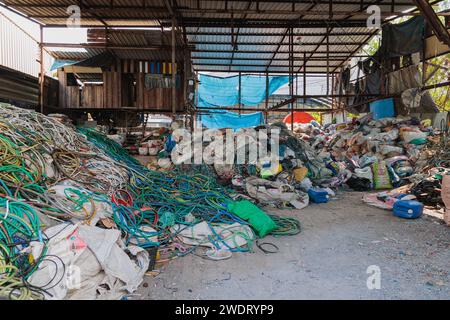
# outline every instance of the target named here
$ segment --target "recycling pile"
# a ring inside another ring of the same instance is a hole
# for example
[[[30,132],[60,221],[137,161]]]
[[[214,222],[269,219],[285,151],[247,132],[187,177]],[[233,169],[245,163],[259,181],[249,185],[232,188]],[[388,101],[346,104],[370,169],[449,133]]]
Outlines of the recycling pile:
[[[299,209],[306,207],[309,203],[309,197],[308,192],[316,186],[334,186],[335,180],[333,169],[327,168],[326,164],[309,143],[297,138],[283,123],[275,123],[275,124],[248,129],[243,129],[230,135],[230,130],[221,130],[209,131],[209,140],[202,139],[202,135],[195,135],[193,141],[174,138],[176,142],[170,153],[170,161],[178,165],[181,170],[199,172],[207,175],[216,177],[221,184],[228,186],[262,205],[267,205],[280,208],[289,207]],[[273,145],[278,145],[279,152],[275,154],[271,149]],[[190,157],[186,157],[186,149],[194,148]],[[326,191],[330,195],[334,195],[334,191],[327,187]],[[267,150],[267,154],[261,156],[261,150]],[[201,154],[200,163],[195,159]]]
[[[349,187],[356,191],[387,190],[403,187],[402,191],[413,195],[424,204],[439,208],[443,205],[440,195],[441,177],[449,172],[449,143],[442,133],[434,130],[429,121],[422,121],[409,117],[386,118],[379,120],[373,120],[371,114],[351,122],[323,127],[314,122],[294,126],[293,133],[282,123],[241,130],[235,133],[234,146],[227,146],[227,133],[223,130],[217,130],[213,138],[203,143],[203,150],[195,150],[195,140],[190,146],[194,146],[194,150],[191,163],[194,163],[194,155],[203,154],[204,165],[181,165],[182,169],[198,171],[210,176],[216,176],[221,183],[229,186],[261,204],[279,207],[292,207],[300,209],[308,205],[314,192],[326,193],[330,197],[334,196],[339,187]],[[270,150],[271,142],[270,134],[265,147],[258,138],[258,133],[261,129],[270,132],[274,129],[280,130],[279,139],[279,158],[253,158],[248,154],[252,148]],[[214,145],[218,140],[223,146],[223,157],[233,161],[223,164],[215,162],[215,149]],[[183,155],[185,145],[177,142],[171,154],[173,162]],[[241,149],[245,150],[245,164],[238,164],[238,156]],[[238,137],[244,137],[245,144],[239,144]]]
[[[352,190],[361,191],[401,188],[399,192],[414,194],[415,198],[426,205],[438,208],[443,207],[440,191],[442,176],[450,173],[450,147],[448,137],[432,128],[429,120],[422,121],[409,117],[386,118],[373,121],[370,114],[350,123],[330,126],[314,137],[310,137],[310,143],[323,158],[325,162],[329,162],[344,179],[343,180]]]
[[[12,299],[118,299],[136,290],[150,266],[150,249],[157,249],[159,261],[166,261],[192,253],[207,258],[217,260],[229,258],[233,252],[251,251],[256,238],[272,235],[291,235],[300,232],[298,220],[268,215],[252,203],[217,184],[215,179],[200,174],[190,175],[177,171],[164,173],[148,170],[127,154],[121,146],[98,132],[88,129],[75,130],[62,124],[55,118],[7,105],[0,105],[0,296]]]

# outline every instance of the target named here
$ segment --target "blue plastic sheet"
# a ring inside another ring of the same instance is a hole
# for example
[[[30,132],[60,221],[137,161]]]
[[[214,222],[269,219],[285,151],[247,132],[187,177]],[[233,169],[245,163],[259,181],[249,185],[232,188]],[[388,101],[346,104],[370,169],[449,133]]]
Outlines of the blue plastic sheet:
[[[234,106],[239,104],[239,76],[235,76],[223,78],[200,74],[199,77],[200,82],[198,90],[198,107],[221,107]],[[253,75],[241,75],[241,102],[243,106],[254,106],[264,102],[266,95],[266,77]],[[269,76],[269,96],[289,82],[289,76]]]
[[[236,130],[243,128],[247,128],[261,125],[264,121],[264,117],[262,112],[258,112],[249,114],[242,114],[240,115],[237,113],[226,111],[218,111],[210,114],[198,116],[201,123],[204,127],[211,129],[215,129],[230,128]]]
[[[80,61],[70,60],[64,60],[56,59],[53,64],[50,70],[51,71],[56,70],[65,66],[73,65],[78,63]]]

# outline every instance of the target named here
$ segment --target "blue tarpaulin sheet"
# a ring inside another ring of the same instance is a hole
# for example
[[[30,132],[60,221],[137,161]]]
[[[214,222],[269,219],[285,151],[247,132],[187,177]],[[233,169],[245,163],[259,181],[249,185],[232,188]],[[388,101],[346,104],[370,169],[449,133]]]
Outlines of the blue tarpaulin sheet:
[[[200,74],[199,77],[200,82],[198,90],[198,107],[224,107],[239,105],[239,76],[235,76],[223,78]],[[266,77],[262,75],[261,76],[251,75],[241,75],[241,104],[244,106],[254,106],[264,102],[266,95]],[[289,76],[269,76],[269,91],[269,96],[289,82]]]
[[[230,128],[236,130],[243,128],[247,128],[261,125],[264,121],[264,117],[262,112],[258,112],[249,114],[242,114],[240,115],[237,113],[226,111],[218,111],[213,113],[199,116],[199,120],[200,120],[203,126],[211,129],[215,129]]]
[[[73,65],[79,62],[80,61],[70,60],[64,60],[56,59],[53,64],[50,70],[51,71],[56,70],[65,66],[72,65]]]

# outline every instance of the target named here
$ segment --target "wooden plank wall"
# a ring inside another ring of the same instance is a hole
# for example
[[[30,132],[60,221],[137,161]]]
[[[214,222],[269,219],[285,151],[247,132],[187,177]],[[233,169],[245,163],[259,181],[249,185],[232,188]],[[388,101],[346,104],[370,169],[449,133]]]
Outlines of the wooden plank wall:
[[[57,73],[59,85],[59,106],[62,108],[67,108],[66,94],[67,80],[66,74],[63,69],[62,70],[61,68],[57,70]]]
[[[145,86],[145,72],[149,71],[141,68],[144,66],[148,68],[148,64],[144,65],[132,60],[117,60],[115,64],[107,71],[103,71],[103,85],[85,85],[81,93],[79,92],[79,88],[75,86],[67,86],[67,75],[63,69],[58,69],[59,91],[59,104],[61,108],[117,108],[130,107],[138,109],[166,110],[171,110],[171,104],[172,90],[169,88],[159,88],[147,89]],[[183,85],[177,91],[177,111],[183,111],[184,97]],[[161,67],[166,75],[172,71],[171,64],[162,63]],[[122,77],[123,74],[134,75],[134,82],[132,77],[126,80]],[[135,88],[130,87],[136,82]]]
[[[45,76],[44,87],[44,102],[45,106],[49,106],[56,107],[58,106],[58,102],[59,84],[57,80],[56,79]]]
[[[66,103],[69,108],[80,108],[80,88],[77,86],[69,86],[67,87],[66,88]]]
[[[62,108],[80,108],[80,86],[67,86],[67,75],[64,69],[58,69],[57,76],[58,74],[59,88],[59,106]]]
[[[83,89],[82,92],[82,107],[87,108],[104,108],[103,99],[104,98],[103,85],[99,84],[86,84]]]
[[[119,72],[113,71],[107,71],[103,73],[104,95],[103,99],[105,108],[121,108],[121,83],[120,79]]]
[[[39,87],[37,78],[5,67],[0,66],[0,102],[8,102],[22,106],[34,107],[38,106]]]
[[[159,88],[147,89],[145,86],[145,73],[137,73],[136,76],[136,80],[137,108],[140,109],[168,110],[171,110],[172,100],[172,88]],[[182,87],[177,90],[177,110],[182,112],[183,108],[183,104],[184,100]]]

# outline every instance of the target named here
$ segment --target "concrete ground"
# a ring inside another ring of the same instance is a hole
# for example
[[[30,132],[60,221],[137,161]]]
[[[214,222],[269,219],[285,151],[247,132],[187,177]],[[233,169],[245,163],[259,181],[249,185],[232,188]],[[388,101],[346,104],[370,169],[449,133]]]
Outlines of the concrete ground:
[[[337,200],[322,205],[313,204],[302,210],[271,210],[281,215],[294,216],[301,221],[303,230],[299,235],[288,237],[266,237],[263,242],[272,242],[281,249],[276,254],[265,254],[256,246],[253,253],[235,253],[230,259],[222,261],[208,261],[192,255],[175,260],[160,270],[160,274],[155,277],[146,277],[135,299],[323,299],[450,299],[450,229],[434,217],[424,216],[416,220],[405,220],[393,216],[390,212],[368,206],[361,201],[362,193],[339,193]],[[379,266],[381,288],[369,290],[367,284],[369,266]]]

